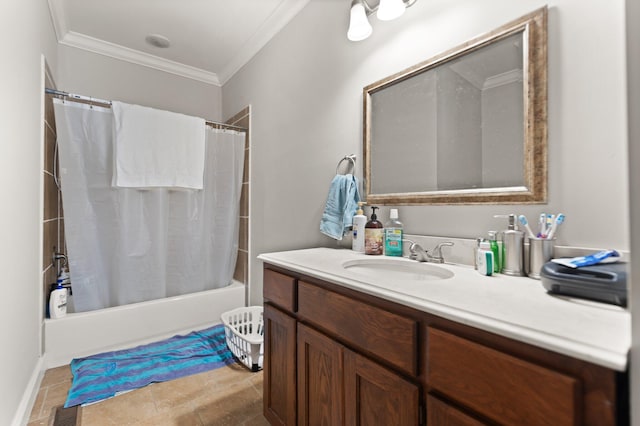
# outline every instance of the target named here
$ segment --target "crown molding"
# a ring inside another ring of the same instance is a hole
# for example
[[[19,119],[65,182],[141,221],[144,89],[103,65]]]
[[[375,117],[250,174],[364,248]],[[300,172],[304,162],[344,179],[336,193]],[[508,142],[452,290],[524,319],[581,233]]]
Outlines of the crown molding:
[[[489,77],[484,83],[482,88],[483,90],[498,87],[507,84],[524,80],[523,79],[523,73],[522,69],[514,69],[504,73]]]
[[[64,36],[68,32],[68,28],[65,16],[64,11],[60,5],[61,2],[58,0],[48,0],[49,9],[52,22],[58,43]]]
[[[217,86],[221,85],[217,75],[214,73],[166,59],[160,57],[136,50],[71,31],[68,31],[58,43],[68,46],[78,48],[106,56],[155,69]]]
[[[272,13],[268,19],[264,21],[260,27],[231,60],[218,74],[222,86],[237,72],[246,64],[280,31],[308,4],[310,0],[283,0],[278,7]]]
[[[218,86],[222,86],[226,82],[248,62],[296,15],[308,4],[310,0],[283,0],[267,19],[224,68],[219,74],[166,59],[78,33],[69,30],[61,0],[47,0],[54,29],[57,39],[60,44],[85,50],[117,59],[140,65]]]

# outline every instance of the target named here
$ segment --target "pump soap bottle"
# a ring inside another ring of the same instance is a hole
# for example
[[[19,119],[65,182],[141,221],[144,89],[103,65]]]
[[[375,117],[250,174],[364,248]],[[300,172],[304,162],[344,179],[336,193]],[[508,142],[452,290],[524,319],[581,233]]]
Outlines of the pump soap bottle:
[[[383,255],[383,239],[384,235],[383,230],[383,224],[377,220],[377,217],[375,210],[379,208],[372,206],[372,212],[371,219],[365,224],[365,254],[370,255]]]
[[[493,217],[508,217],[508,229],[502,232],[503,234],[503,244],[504,254],[503,259],[502,272],[507,275],[518,276],[524,276],[524,232],[516,229],[515,226],[515,214],[510,214],[507,216],[501,215],[497,215]]]
[[[358,202],[358,209],[356,213],[353,218],[353,223],[352,227],[353,231],[352,246],[352,250],[356,252],[363,253],[365,252],[365,226],[367,222],[367,218],[363,213],[362,206],[367,203],[363,202]]]
[[[497,239],[497,231],[488,231],[489,240],[489,244],[494,256],[494,272],[498,273],[502,272],[502,257],[503,251],[502,246],[502,242]]]

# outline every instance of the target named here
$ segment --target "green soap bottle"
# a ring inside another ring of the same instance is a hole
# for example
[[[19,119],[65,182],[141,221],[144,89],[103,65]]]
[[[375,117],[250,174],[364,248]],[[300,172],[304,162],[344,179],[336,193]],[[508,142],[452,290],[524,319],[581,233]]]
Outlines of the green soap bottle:
[[[384,252],[386,256],[394,256],[401,257],[403,253],[403,247],[402,243],[403,237],[403,224],[398,219],[398,209],[390,209],[390,219],[384,226]]]
[[[488,231],[490,248],[493,253],[493,259],[494,257],[493,266],[494,273],[502,273],[502,244],[497,239],[497,231]]]

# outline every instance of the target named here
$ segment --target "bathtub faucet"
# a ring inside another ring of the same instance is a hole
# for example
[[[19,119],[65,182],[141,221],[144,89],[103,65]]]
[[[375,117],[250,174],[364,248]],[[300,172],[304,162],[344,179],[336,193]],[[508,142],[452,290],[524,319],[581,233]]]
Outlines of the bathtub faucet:
[[[60,265],[64,267],[67,266],[67,260],[68,262],[67,256],[63,253],[59,253],[54,251],[54,252],[52,256],[52,265],[54,265],[55,266],[58,261],[62,260],[62,265]]]

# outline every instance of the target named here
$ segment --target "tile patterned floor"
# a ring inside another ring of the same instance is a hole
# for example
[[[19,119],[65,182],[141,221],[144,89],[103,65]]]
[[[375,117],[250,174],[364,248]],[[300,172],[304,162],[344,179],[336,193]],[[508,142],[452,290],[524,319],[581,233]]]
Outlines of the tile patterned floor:
[[[122,426],[126,425],[157,426],[259,426],[269,425],[262,415],[262,390],[263,376],[262,372],[252,373],[238,364],[167,382],[153,384],[80,409],[81,426]],[[50,426],[55,407],[63,404],[71,384],[72,376],[68,365],[46,371],[32,411],[28,426]]]

